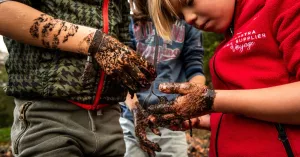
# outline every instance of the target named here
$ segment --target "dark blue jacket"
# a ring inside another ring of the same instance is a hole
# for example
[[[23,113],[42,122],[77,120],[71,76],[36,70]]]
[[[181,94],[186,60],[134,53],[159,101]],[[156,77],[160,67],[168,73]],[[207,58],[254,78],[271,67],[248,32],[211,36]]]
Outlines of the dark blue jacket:
[[[200,31],[189,25],[183,21],[178,21],[173,25],[172,34],[172,41],[166,41],[156,35],[154,24],[150,21],[142,24],[135,24],[131,23],[130,27],[130,31],[132,36],[132,41],[135,45],[136,51],[146,58],[149,62],[153,63],[156,67],[157,73],[157,77],[152,83],[152,87],[147,90],[143,90],[137,93],[137,96],[140,104],[145,107],[149,105],[157,104],[159,101],[157,96],[164,96],[170,101],[175,99],[177,95],[173,94],[166,94],[159,91],[158,88],[159,84],[163,82],[187,82],[193,77],[197,75],[203,75],[203,58],[204,52],[202,44],[202,35]],[[132,115],[127,111],[128,109],[124,106],[122,106],[124,115],[122,116],[132,119]]]

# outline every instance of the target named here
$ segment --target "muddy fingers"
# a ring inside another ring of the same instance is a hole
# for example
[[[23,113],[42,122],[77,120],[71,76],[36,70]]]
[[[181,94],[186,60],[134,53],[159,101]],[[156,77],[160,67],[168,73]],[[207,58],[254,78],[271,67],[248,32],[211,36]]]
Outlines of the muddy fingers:
[[[95,35],[90,48],[91,52],[89,52],[95,59],[103,71],[108,75],[112,75],[117,78],[123,80],[123,85],[133,92],[137,92],[141,88],[150,88],[150,82],[154,80],[156,76],[156,72],[154,67],[143,58],[140,56],[133,50],[116,39],[109,35],[107,35],[98,30]],[[132,78],[128,82],[128,75]],[[125,73],[129,74],[126,76]]]
[[[149,114],[144,108],[143,110],[142,106],[137,102],[135,104],[137,108],[133,109],[134,120],[136,137],[138,138],[141,148],[148,153],[153,155],[153,154],[155,155],[154,151],[159,151],[161,150],[158,144],[150,141],[150,140],[147,139],[146,131],[146,127],[147,128],[151,129],[154,134],[159,135],[160,135],[160,131],[159,130],[155,125],[151,125],[149,118],[148,120]]]

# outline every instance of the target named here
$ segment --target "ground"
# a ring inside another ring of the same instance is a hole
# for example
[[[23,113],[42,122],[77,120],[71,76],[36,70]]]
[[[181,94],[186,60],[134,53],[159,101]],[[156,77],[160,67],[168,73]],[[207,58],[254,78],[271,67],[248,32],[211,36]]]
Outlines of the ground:
[[[193,129],[193,134],[192,138],[189,134],[189,130],[186,134],[188,145],[188,156],[191,157],[208,157],[209,145],[210,132],[205,130],[203,130]]]

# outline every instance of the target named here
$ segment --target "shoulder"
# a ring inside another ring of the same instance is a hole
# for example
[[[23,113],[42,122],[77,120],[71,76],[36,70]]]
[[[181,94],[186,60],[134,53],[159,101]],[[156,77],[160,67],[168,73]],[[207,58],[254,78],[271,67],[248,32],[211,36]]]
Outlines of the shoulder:
[[[189,35],[193,35],[200,36],[202,33],[202,31],[185,22],[184,20],[183,23],[185,28],[185,32],[187,36]]]

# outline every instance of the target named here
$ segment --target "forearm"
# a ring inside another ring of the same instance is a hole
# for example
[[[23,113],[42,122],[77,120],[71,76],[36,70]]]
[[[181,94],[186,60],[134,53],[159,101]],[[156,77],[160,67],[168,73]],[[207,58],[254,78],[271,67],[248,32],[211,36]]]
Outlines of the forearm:
[[[55,19],[52,17],[30,7],[21,3],[13,1],[2,3],[0,5],[0,34],[18,41],[35,46],[49,48],[78,53],[87,54],[90,43],[93,38],[96,29],[70,23],[59,19]]]
[[[214,101],[213,110],[217,112],[229,113],[240,114],[250,117],[262,120],[273,122],[277,122],[289,124],[300,124],[300,95],[299,97],[300,82],[293,83],[269,88],[248,90],[216,90],[216,96]]]

